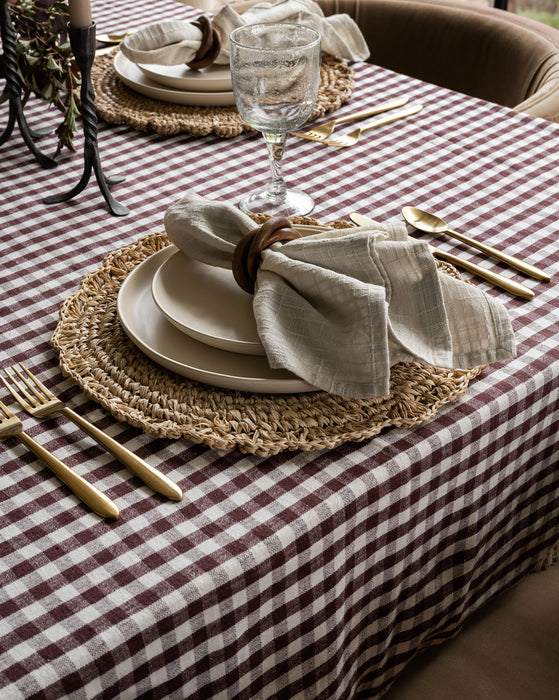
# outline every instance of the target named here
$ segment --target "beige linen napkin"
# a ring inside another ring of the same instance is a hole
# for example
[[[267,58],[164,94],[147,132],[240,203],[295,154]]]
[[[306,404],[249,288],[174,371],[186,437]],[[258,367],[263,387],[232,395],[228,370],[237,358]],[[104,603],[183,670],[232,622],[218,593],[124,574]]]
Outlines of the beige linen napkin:
[[[321,48],[326,53],[352,61],[365,60],[369,55],[369,49],[357,24],[346,14],[325,17],[320,7],[311,0],[281,0],[276,3],[259,3],[240,15],[229,5],[224,5],[213,19],[213,25],[219,32],[222,42],[222,48],[214,63],[221,64],[229,64],[229,33],[238,26],[260,23],[295,23],[316,29],[322,36]],[[120,50],[130,61],[141,64],[170,65],[186,64],[192,61],[199,47],[202,36],[202,31],[188,21],[176,20],[167,20],[144,27],[124,39],[120,46]]]
[[[387,396],[389,392],[390,367],[400,361],[420,361],[446,368],[466,368],[514,357],[515,343],[510,319],[503,305],[476,287],[438,272],[428,244],[408,237],[405,223],[388,224],[330,231],[283,243],[276,243],[263,252],[257,276],[253,304],[258,332],[271,367],[287,369],[317,388],[346,397],[363,398]],[[234,250],[240,238],[256,227],[252,220],[230,204],[208,200],[190,192],[165,213],[165,229],[170,240],[185,253],[208,264],[230,269]]]

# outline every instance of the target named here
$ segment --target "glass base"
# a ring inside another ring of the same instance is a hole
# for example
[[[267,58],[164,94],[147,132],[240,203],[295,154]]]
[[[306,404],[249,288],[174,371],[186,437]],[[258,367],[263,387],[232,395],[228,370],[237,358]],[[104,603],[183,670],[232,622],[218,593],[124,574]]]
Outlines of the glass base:
[[[304,216],[312,212],[315,206],[313,198],[303,192],[295,190],[288,190],[283,198],[279,201],[275,198],[271,197],[266,190],[261,190],[244,195],[239,202],[239,207],[243,212],[255,214],[259,213],[266,214],[273,216]]]

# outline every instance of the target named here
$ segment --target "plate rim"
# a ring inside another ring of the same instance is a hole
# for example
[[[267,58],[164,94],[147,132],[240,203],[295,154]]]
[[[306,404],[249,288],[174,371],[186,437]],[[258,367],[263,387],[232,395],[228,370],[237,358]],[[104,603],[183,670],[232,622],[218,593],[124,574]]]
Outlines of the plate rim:
[[[131,341],[154,362],[184,377],[216,387],[227,389],[257,393],[289,394],[314,392],[319,390],[295,375],[275,378],[263,377],[241,377],[230,373],[218,372],[186,364],[165,354],[137,336],[132,329],[122,312],[124,299],[128,289],[149,266],[157,263],[159,259],[170,255],[173,251],[172,246],[166,246],[160,250],[150,255],[132,269],[120,287],[117,296],[117,315],[124,331]],[[208,348],[215,352],[236,355],[243,358],[248,362],[251,356],[234,353],[216,348]],[[161,320],[171,326],[176,333],[180,333],[160,312],[152,299],[153,306],[156,312],[161,315]],[[190,343],[203,344],[189,336],[185,336]],[[261,355],[252,359],[265,360]],[[151,278],[147,284],[151,286]]]
[[[169,310],[165,308],[160,297],[156,293],[157,280],[161,280],[163,272],[168,263],[176,257],[182,256],[196,263],[197,261],[173,244],[175,252],[167,257],[163,263],[157,269],[153,277],[151,287],[152,297],[156,306],[165,318],[182,332],[199,341],[217,348],[243,354],[262,356],[266,354],[265,350],[260,341],[240,340],[233,340],[224,336],[220,336],[205,332],[188,325],[173,317]]]
[[[168,75],[153,69],[162,68],[179,68],[183,69],[183,65],[175,66],[160,66],[156,64],[142,63],[137,63],[136,66],[151,80],[159,85],[186,91],[203,93],[207,92],[211,93],[232,92],[232,84],[230,68],[228,72],[229,78],[213,78],[202,72],[193,71],[190,77],[184,76],[184,77]],[[227,87],[223,89],[216,89],[210,85],[213,83],[226,83]],[[226,71],[228,66],[219,64]],[[199,84],[197,88],[194,85]]]
[[[198,106],[235,106],[234,91],[197,92],[178,90],[159,85],[149,79],[139,68],[136,64],[127,59],[119,49],[113,58],[113,67],[119,79],[132,90],[147,97],[177,105]]]

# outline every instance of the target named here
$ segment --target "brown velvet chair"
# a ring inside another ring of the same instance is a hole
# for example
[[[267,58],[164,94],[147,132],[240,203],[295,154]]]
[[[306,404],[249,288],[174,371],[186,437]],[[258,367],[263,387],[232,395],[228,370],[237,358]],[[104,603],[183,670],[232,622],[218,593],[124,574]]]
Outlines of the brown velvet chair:
[[[346,13],[355,19],[364,34],[371,52],[369,62],[454,90],[490,101],[535,116],[559,122],[559,31],[549,26],[506,11],[466,3],[459,0],[316,0],[326,15]]]

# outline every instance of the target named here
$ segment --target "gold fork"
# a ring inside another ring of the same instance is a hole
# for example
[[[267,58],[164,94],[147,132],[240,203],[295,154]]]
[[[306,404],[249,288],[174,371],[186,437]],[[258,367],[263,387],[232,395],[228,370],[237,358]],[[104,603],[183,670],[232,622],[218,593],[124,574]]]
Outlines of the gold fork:
[[[367,117],[405,105],[410,98],[404,97],[385,102],[380,104],[367,110],[343,117],[338,118],[323,124],[305,132],[291,132],[291,135],[315,141],[323,141],[331,135],[337,125]]]
[[[12,365],[11,370],[20,378],[21,383],[4,368],[4,372],[14,385],[12,386],[1,375],[0,378],[15,399],[25,411],[38,418],[43,418],[57,412],[62,413],[102,446],[153,490],[172,500],[180,501],[183,496],[181,489],[170,479],[82,417],[66,406],[35,377],[31,372],[20,363],[21,370]]]
[[[422,109],[423,105],[412,105],[394,114],[388,115],[376,120],[370,124],[359,128],[347,134],[327,140],[321,142],[327,146],[344,147],[348,147],[356,144],[363,132],[379,127],[400,119],[417,113]]]
[[[29,449],[63,482],[68,486],[77,497],[99,515],[106,518],[117,519],[119,515],[118,508],[111,500],[95,487],[76,473],[23,431],[23,426],[20,420],[0,401],[0,438],[11,436],[15,437]]]

